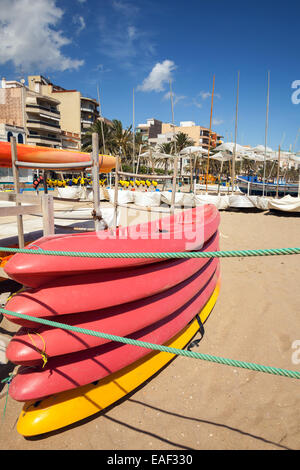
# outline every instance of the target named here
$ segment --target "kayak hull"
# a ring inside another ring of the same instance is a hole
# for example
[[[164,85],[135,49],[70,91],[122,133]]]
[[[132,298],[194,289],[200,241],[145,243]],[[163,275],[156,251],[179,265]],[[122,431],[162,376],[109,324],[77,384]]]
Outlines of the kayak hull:
[[[48,361],[45,367],[39,366],[33,369],[24,366],[20,367],[17,374],[13,379],[9,388],[9,392],[12,398],[18,401],[24,401],[43,398],[48,395],[65,391],[99,380],[131,364],[147,354],[152,350],[132,345],[110,342],[98,347],[54,358]],[[203,308],[215,289],[219,275],[219,269],[217,269],[212,277],[198,293],[184,305],[165,318],[131,335],[130,338],[151,343],[162,344],[174,336],[191,321],[196,314]]]
[[[88,153],[76,151],[72,151],[47,147],[33,146],[22,144],[17,144],[17,156],[19,161],[28,163],[53,164],[84,163],[91,160],[91,155]],[[12,167],[11,152],[11,144],[8,142],[0,142],[0,167]],[[115,157],[108,155],[99,155],[99,164],[101,173],[108,173],[115,167],[116,161]]]
[[[30,401],[25,403],[17,423],[17,432],[25,437],[35,436],[59,430],[76,423],[80,424],[81,420],[85,419],[94,415],[98,416],[99,412],[123,398],[143,384],[172,360],[175,356],[169,353],[155,351],[140,359],[136,362],[101,380],[69,391],[57,394],[38,401]],[[182,350],[188,344],[198,331],[199,325],[197,320],[193,320],[193,322],[185,327],[169,341],[164,345]],[[220,280],[209,300],[199,314],[202,323],[204,323],[212,310],[218,297],[220,285]]]
[[[187,260],[170,260],[120,271],[108,272],[101,271],[94,274],[79,275],[66,278],[60,278],[51,282],[46,285],[36,289],[26,289],[15,295],[7,302],[6,309],[18,313],[51,319],[56,316],[86,312],[90,312],[140,300],[166,291],[181,283],[207,265],[210,258],[195,258]],[[217,231],[205,244],[202,251],[217,251],[219,247],[219,235]],[[29,327],[36,327],[36,323],[9,315],[4,315],[12,322]],[[111,295],[115,292],[119,295]]]
[[[205,205],[175,214],[156,221],[118,229],[114,233],[109,230],[87,233],[55,235],[41,238],[27,247],[31,249],[38,249],[65,252],[110,253],[127,253],[148,252],[153,253],[201,250],[206,241],[217,231],[220,218],[218,210],[212,205]],[[104,270],[118,270],[163,261],[165,258],[107,258],[42,255],[16,254],[8,261],[4,268],[9,277],[22,284],[29,287],[39,287],[48,283],[52,280],[73,275],[93,273]]]
[[[146,327],[170,315],[196,295],[199,290],[205,285],[214,274],[220,262],[216,259],[211,259],[207,265],[181,283],[163,292],[138,301],[90,312],[84,312],[68,315],[56,316],[51,320],[79,328],[110,333],[124,337]],[[6,356],[9,361],[21,365],[31,365],[42,364],[41,352],[45,349],[49,360],[54,357],[88,349],[107,343],[110,340],[75,332],[71,333],[64,329],[44,326],[34,323],[33,329],[21,328],[11,340],[6,350]]]

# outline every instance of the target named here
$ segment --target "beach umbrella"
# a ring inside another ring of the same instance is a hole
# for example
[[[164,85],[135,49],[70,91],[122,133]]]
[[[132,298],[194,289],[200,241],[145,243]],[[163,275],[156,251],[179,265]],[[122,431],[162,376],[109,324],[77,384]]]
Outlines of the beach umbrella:
[[[208,150],[200,146],[188,146],[181,150],[180,154],[186,154],[195,153],[208,154]]]
[[[258,153],[272,153],[273,151],[273,149],[269,147],[266,147],[262,145],[259,145],[251,149],[255,152]]]
[[[228,143],[223,143],[215,148],[214,150],[219,151],[225,152],[233,154],[236,146],[236,155],[240,155],[244,154],[247,150],[246,148],[238,144],[236,144],[233,142],[226,142]]]
[[[228,161],[232,159],[232,155],[228,153],[222,152],[217,152],[217,153],[210,156],[210,158],[218,161],[225,162],[223,161]]]

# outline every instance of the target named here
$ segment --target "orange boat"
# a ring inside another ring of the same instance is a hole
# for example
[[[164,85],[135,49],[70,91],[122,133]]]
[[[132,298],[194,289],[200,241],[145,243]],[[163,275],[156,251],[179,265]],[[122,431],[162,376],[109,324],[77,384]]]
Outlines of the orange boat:
[[[47,147],[33,146],[22,144],[17,144],[17,157],[19,161],[31,163],[48,164],[65,164],[82,162],[84,163],[90,161],[92,156],[88,153],[77,151],[71,151]],[[11,144],[8,142],[0,142],[0,167],[12,167],[11,158]],[[108,155],[99,155],[99,164],[101,173],[109,173],[115,166],[115,157]]]

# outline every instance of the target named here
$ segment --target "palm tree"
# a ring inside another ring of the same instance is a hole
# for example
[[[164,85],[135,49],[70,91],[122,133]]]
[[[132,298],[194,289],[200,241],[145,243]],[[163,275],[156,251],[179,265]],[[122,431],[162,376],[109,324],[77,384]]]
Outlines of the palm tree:
[[[159,150],[162,154],[163,153],[171,155],[174,154],[174,147],[173,142],[166,142],[168,143],[164,143],[160,145],[159,146]]]
[[[179,154],[184,148],[195,145],[194,144],[194,141],[186,134],[182,132],[178,132],[175,136],[176,153]],[[180,176],[182,176],[183,163],[183,159],[181,157],[180,162]]]
[[[131,154],[132,142],[132,126],[127,127],[129,128],[124,129],[121,121],[116,119],[113,120],[112,135],[112,144],[116,152],[121,151],[125,158]]]
[[[98,119],[87,131],[84,135],[82,139],[82,150],[88,152],[92,152],[92,134],[97,132],[99,140],[99,153],[112,153],[112,127],[105,122],[101,123]]]
[[[174,142],[168,142],[160,145],[159,146],[159,150],[162,154],[163,153],[170,155],[173,155],[174,153],[175,148],[174,147]],[[164,164],[165,168],[165,174],[167,175],[168,172],[169,162],[168,158],[160,158],[162,159],[158,159],[158,164]]]

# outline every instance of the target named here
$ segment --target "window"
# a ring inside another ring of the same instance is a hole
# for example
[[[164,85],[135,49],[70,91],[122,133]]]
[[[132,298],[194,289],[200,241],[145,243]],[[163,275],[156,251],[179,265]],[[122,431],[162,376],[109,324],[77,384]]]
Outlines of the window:
[[[10,138],[14,135],[13,134],[10,130],[7,134],[7,141],[10,142]]]
[[[18,135],[17,141],[19,142],[17,143],[23,144],[24,142],[23,136],[20,132]]]

